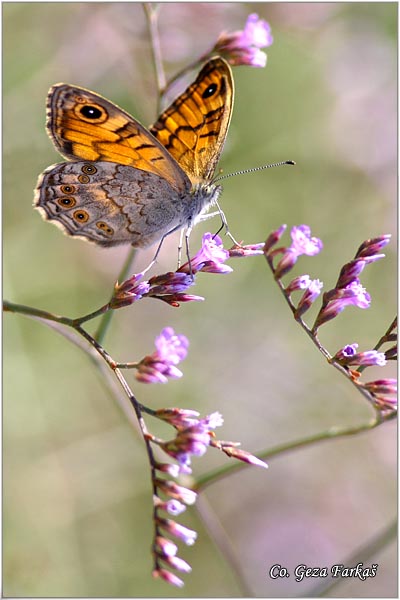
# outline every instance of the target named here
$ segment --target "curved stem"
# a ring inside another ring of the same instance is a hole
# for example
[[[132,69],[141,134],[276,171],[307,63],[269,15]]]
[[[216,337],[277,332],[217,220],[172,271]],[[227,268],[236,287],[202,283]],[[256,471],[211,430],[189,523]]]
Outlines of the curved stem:
[[[47,311],[31,307],[10,302],[6,300],[3,303],[3,310],[6,312],[10,312],[23,314],[27,316],[39,318],[41,319],[54,321],[69,326],[74,327],[74,319],[69,318],[56,315]]]
[[[383,420],[380,413],[376,410],[375,418],[367,422],[357,426],[341,428],[332,427],[322,432],[294,441],[278,445],[270,449],[257,453],[257,457],[266,460],[271,459],[284,453],[301,448],[304,448],[319,442],[349,436],[356,435],[374,428],[381,424]],[[246,463],[238,463],[233,465],[228,466],[217,469],[199,478],[196,484],[196,489],[201,490],[218,480],[228,476],[246,467]]]

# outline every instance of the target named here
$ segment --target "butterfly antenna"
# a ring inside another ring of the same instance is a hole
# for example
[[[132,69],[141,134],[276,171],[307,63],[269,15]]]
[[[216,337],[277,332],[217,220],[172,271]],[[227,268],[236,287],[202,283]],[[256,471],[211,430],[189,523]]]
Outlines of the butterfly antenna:
[[[285,165],[295,165],[296,163],[291,160],[287,160],[289,161],[284,161],[272,164],[265,165],[258,167],[251,168],[224,175],[217,177],[214,181],[214,183],[234,176],[239,175],[250,173],[263,170],[274,167],[277,167]]]

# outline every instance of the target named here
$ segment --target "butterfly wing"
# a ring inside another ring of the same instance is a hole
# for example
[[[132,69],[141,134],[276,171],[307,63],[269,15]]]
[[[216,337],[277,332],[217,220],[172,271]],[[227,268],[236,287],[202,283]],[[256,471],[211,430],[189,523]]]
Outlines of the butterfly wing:
[[[70,161],[51,166],[40,175],[35,194],[35,204],[44,218],[49,220],[60,227],[67,234],[80,237],[106,247],[129,243],[136,247],[145,247],[159,240],[165,235],[186,224],[191,215],[189,198],[172,188],[166,179],[156,174],[116,163],[103,161],[89,162]]]
[[[159,141],[154,138],[148,130],[126,112],[101,96],[82,88],[65,84],[56,84],[49,91],[47,107],[47,130],[57,150],[69,160],[106,161],[127,165],[155,174],[167,180],[173,188],[179,191],[186,190],[189,182],[184,172]]]
[[[211,179],[215,171],[226,137],[231,117],[234,97],[234,86],[231,69],[227,62],[221,58],[213,58],[205,64],[194,83],[187,88],[158,119],[150,129],[151,133],[158,139],[188,175],[193,184],[200,183]]]

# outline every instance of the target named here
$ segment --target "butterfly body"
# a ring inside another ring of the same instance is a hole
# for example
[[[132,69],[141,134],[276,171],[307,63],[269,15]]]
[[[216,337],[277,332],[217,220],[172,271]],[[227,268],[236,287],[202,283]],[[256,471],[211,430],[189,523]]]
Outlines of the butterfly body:
[[[47,129],[56,149],[69,161],[48,167],[39,177],[34,203],[43,216],[62,228],[67,234],[80,237],[106,247],[127,243],[137,247],[147,247],[178,228],[193,226],[196,221],[217,199],[222,187],[212,183],[212,179],[226,136],[232,109],[233,97],[233,83],[229,66],[219,57],[206,63],[195,82],[164,112],[149,131],[127,113],[111,102],[85,89],[65,84],[57,84],[50,89],[48,100]]]

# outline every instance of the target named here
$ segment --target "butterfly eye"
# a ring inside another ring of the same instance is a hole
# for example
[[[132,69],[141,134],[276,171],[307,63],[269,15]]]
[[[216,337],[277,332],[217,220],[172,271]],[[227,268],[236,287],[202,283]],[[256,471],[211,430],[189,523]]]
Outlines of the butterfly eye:
[[[108,235],[110,235],[110,236],[114,234],[114,230],[106,223],[102,221],[98,221],[96,224],[97,227],[103,231]]]
[[[59,198],[58,201],[57,201],[60,206],[64,208],[73,208],[71,207],[75,206],[76,202],[75,198],[71,197],[61,197],[63,198]]]
[[[83,106],[79,105],[75,108],[75,112],[79,112],[79,117],[84,119],[85,121],[94,123],[101,123],[108,119],[108,114],[106,110],[102,107],[98,105],[94,104],[84,104]]]
[[[202,94],[202,98],[205,99],[210,97],[214,95],[218,89],[218,87],[216,83],[213,83],[209,85]]]
[[[60,188],[61,192],[65,194],[71,194],[75,192],[75,188],[74,186],[66,185],[61,185]]]
[[[89,218],[89,214],[86,211],[82,210],[78,210],[73,213],[73,215],[74,219],[83,223],[87,222]]]
[[[97,168],[90,164],[85,164],[81,169],[84,174],[89,175],[95,174],[97,172]]]

